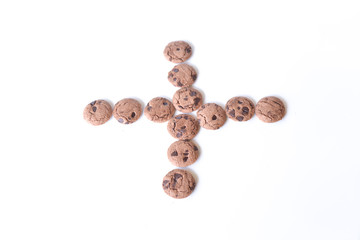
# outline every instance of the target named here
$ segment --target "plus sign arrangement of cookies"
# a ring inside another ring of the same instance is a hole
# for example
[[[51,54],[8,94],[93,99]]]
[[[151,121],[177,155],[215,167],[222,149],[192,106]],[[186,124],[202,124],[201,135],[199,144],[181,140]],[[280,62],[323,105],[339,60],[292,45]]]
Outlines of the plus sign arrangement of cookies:
[[[196,184],[195,179],[190,171],[185,168],[196,162],[199,156],[199,147],[192,140],[198,133],[201,127],[208,130],[216,130],[222,127],[228,118],[234,121],[241,122],[245,122],[251,119],[255,114],[263,123],[273,123],[279,121],[284,117],[286,112],[284,103],[278,98],[274,96],[268,96],[259,100],[256,105],[248,98],[241,96],[236,96],[229,99],[226,104],[224,109],[216,103],[204,103],[202,95],[200,91],[192,87],[197,78],[197,73],[194,67],[184,62],[191,57],[193,50],[190,44],[184,41],[175,41],[169,43],[165,48],[163,53],[166,59],[171,62],[176,64],[168,73],[168,81],[175,87],[179,88],[173,95],[172,101],[166,98],[160,97],[156,97],[150,100],[144,108],[137,100],[130,98],[125,98],[117,102],[113,109],[110,103],[102,99],[93,101],[86,106],[83,112],[83,116],[86,121],[94,126],[98,126],[104,124],[111,119],[112,115],[119,123],[130,125],[137,121],[143,113],[152,122],[161,124],[167,122],[167,128],[168,132],[176,141],[163,148],[167,153],[169,162],[178,168],[172,170],[163,177],[162,187],[165,193],[174,198],[179,199],[186,198],[194,191]],[[196,117],[189,114],[197,110]],[[176,110],[182,113],[175,115]]]

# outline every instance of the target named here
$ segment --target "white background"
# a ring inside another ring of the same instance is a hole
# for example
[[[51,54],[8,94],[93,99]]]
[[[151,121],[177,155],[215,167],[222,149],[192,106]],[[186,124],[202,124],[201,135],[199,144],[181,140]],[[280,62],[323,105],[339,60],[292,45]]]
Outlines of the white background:
[[[358,0],[246,1],[87,1],[73,0],[51,1],[2,1],[0,5],[0,96],[1,100],[0,137],[0,239],[77,239],[174,239],[319,240],[360,240],[360,179],[359,128],[360,34],[360,4]],[[166,124],[153,123],[143,116],[133,125],[121,125],[113,119],[101,126],[95,127],[83,121],[82,112],[87,103],[97,99],[107,99],[113,104],[124,97],[135,97],[145,104],[154,97],[162,96],[170,99],[176,90],[167,80],[167,72],[175,65],[165,60],[163,50],[167,43],[175,40],[187,40],[193,45],[194,53],[189,62],[197,68],[199,75],[194,86],[204,94],[205,102],[214,102],[224,106],[229,98],[240,95],[249,97],[255,102],[267,95],[281,96],[287,106],[287,116],[279,123],[267,124],[256,118],[241,123],[228,120],[222,128],[216,131],[202,129],[194,140],[201,148],[201,157],[190,168],[197,180],[197,187],[190,197],[180,200],[170,198],[163,191],[161,185],[163,176],[174,168],[167,159],[167,148],[175,140],[167,133]]]

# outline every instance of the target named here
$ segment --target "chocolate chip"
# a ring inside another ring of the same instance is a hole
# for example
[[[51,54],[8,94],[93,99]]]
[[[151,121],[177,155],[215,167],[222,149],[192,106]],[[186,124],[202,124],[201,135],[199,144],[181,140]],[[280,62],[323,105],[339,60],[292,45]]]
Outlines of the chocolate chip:
[[[187,150],[186,148],[185,152],[189,152],[188,148]]]
[[[94,101],[89,104],[92,106],[94,106],[96,103],[96,101]]]
[[[93,112],[96,112],[97,109],[94,105],[92,108]]]
[[[212,120],[216,120],[217,119],[216,115],[213,115],[212,118]]]
[[[136,114],[134,113],[136,112],[132,112],[131,117],[134,118]]]
[[[175,119],[181,119],[183,117],[181,116],[176,116]]]
[[[175,151],[171,153],[171,156],[178,156],[178,152],[176,151]]]
[[[235,117],[235,110],[234,109],[230,111],[229,114],[230,116]]]
[[[187,48],[186,50],[188,54],[189,53],[191,52],[191,48]]]
[[[183,160],[185,163],[188,159],[188,157],[184,157]]]
[[[184,116],[184,119],[187,120],[188,120],[188,116]]]
[[[245,118],[241,116],[237,116],[236,119],[239,121],[241,121]]]
[[[184,152],[186,153],[184,153],[182,154],[186,156],[190,154],[188,152]]]
[[[244,102],[238,101],[239,104],[242,104]]]
[[[240,108],[242,107],[237,107],[238,110],[242,109]]]
[[[177,79],[178,78],[173,78],[173,81],[176,81]]]
[[[121,117],[120,119],[119,117],[118,122],[123,123],[124,121]]]
[[[162,185],[163,185],[164,190],[165,189],[169,188],[169,184],[168,186],[169,181],[168,180],[164,180]]]
[[[249,111],[249,108],[247,107],[243,107],[242,112],[243,115],[248,115]]]
[[[194,91],[191,91],[190,94],[190,96],[194,96],[198,94]]]
[[[189,188],[192,192],[195,188],[195,184],[191,186]]]
[[[179,178],[182,178],[182,175],[177,173],[175,173],[174,176],[174,182],[172,186],[174,188],[175,188],[177,181]]]
[[[176,135],[177,138],[178,136],[178,138],[182,137],[183,134],[180,132],[179,131]]]
[[[176,48],[176,51],[179,51],[180,49],[181,48]]]
[[[184,107],[180,105],[178,105],[179,108],[184,109]]]
[[[187,126],[182,126],[181,129],[185,129],[186,127]]]
[[[180,71],[179,70],[175,68],[172,70],[176,73]]]
[[[201,100],[200,98],[195,98],[194,100],[194,104],[197,105],[198,105]]]
[[[176,84],[180,87],[184,85],[180,82],[179,82]]]
[[[197,77],[197,75],[195,73],[193,76],[192,74],[192,79],[195,81]]]
[[[198,150],[197,146],[194,146],[194,150],[197,151],[198,151]]]
[[[187,101],[189,99],[186,97],[185,96],[184,101]]]
[[[163,102],[163,106],[164,104],[165,106],[169,104],[167,102]]]
[[[175,182],[180,178],[184,177],[180,174],[176,173],[175,172],[174,177]]]
[[[226,110],[229,110],[229,108],[230,107],[226,106]]]
[[[146,109],[149,111],[153,108],[150,106]]]

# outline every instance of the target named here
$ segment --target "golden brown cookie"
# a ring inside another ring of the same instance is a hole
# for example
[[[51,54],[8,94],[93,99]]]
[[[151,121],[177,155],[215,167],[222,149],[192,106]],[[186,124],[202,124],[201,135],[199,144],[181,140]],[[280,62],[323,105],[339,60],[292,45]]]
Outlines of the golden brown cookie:
[[[146,106],[144,110],[144,113],[146,117],[150,120],[154,122],[160,123],[165,122],[172,118],[175,112],[175,109],[173,105],[168,99],[160,97],[156,97],[151,100],[150,101]]]
[[[174,198],[179,199],[188,197],[193,191],[195,189],[196,183],[194,178],[190,172],[182,169],[174,169],[166,174],[166,175],[163,179],[162,186],[165,193]]]
[[[175,42],[171,42],[165,47],[164,51],[164,55],[166,59],[174,63],[181,63],[185,61],[191,57],[192,53],[192,49],[190,45],[187,42],[183,41],[173,41]]]
[[[258,118],[262,121],[267,123],[271,123],[276,122],[282,119],[285,115],[285,106],[283,102],[278,98],[273,96],[269,96],[261,99],[257,103],[255,108],[255,112]]]
[[[170,145],[167,152],[168,158],[172,164],[178,167],[184,167],[188,166],[192,164],[198,159],[199,155],[199,150],[197,146],[191,141],[187,141],[179,140],[181,141],[177,141]]]
[[[83,116],[86,121],[91,124],[95,126],[104,124],[106,122],[111,118],[112,112],[112,108],[110,104],[107,101],[103,100],[97,100],[88,104],[85,108],[83,112]]]
[[[255,112],[255,108],[254,105],[251,100],[245,97],[234,97],[227,101],[225,108],[227,116],[231,119],[235,121],[246,121],[250,119],[251,119]]]
[[[116,103],[113,111],[113,115],[116,120],[121,123],[125,124],[129,124],[133,123],[139,119],[142,113],[142,107],[141,105],[137,100],[129,98],[125,98]]]
[[[197,134],[199,130],[199,124],[197,120],[193,117],[191,115],[183,114],[179,114],[181,115],[177,115],[171,119],[170,120],[167,127],[168,131],[173,137],[178,139],[181,140],[189,140],[195,137]]]
[[[195,81],[197,77],[197,75],[196,71],[193,67],[189,65],[184,63],[185,64],[180,64],[175,66],[168,74],[168,81],[176,87],[188,87],[192,85]]]
[[[196,110],[200,108],[201,105],[203,100],[202,95],[199,91],[191,87],[183,87],[175,92],[175,93],[172,100],[175,107],[178,111],[185,113],[189,113]]]
[[[214,130],[218,129],[222,126],[223,126],[226,120],[226,112],[218,105],[214,103],[207,103],[209,104],[202,105],[200,109],[197,113],[197,117],[200,122],[200,126],[210,130]]]

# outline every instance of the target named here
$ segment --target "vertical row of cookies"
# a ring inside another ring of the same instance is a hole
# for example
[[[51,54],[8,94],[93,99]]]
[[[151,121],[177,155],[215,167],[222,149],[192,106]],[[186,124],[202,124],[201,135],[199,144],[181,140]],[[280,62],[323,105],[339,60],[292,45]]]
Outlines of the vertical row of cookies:
[[[199,150],[195,143],[191,140],[198,134],[200,127],[198,121],[192,115],[188,114],[200,108],[203,100],[202,94],[197,90],[191,87],[197,78],[197,71],[191,66],[184,62],[189,59],[192,53],[192,49],[190,45],[183,41],[176,41],[170,43],[165,47],[164,54],[168,61],[179,64],[174,66],[168,73],[168,80],[174,87],[181,87],[175,93],[172,100],[175,109],[183,113],[175,116],[169,120],[167,128],[170,135],[178,140],[170,145],[167,152],[168,158],[172,164],[178,167],[186,167],[194,163],[199,158]],[[196,185],[195,180],[191,173],[187,170],[183,169],[174,169],[164,176],[162,186],[164,191],[170,196],[178,199],[187,197],[192,193]]]

